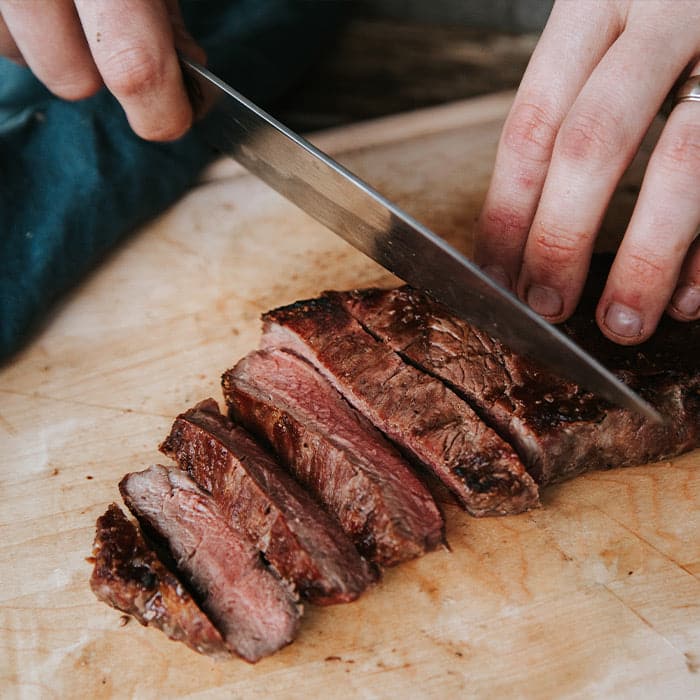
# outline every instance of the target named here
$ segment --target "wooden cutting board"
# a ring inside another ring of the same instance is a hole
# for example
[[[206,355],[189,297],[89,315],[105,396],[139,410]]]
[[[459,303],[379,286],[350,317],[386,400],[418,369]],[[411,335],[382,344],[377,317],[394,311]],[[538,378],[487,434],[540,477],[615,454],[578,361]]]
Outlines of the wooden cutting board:
[[[444,501],[450,547],[386,572],[383,581],[356,603],[324,609],[308,606],[299,638],[293,645],[252,667],[239,660],[213,663],[96,601],[87,586],[94,521],[118,495],[117,482],[123,474],[163,459],[156,450],[175,415],[205,396],[220,398],[219,375],[258,343],[260,312],[328,289],[392,283],[390,276],[228,161],[211,167],[200,185],[172,209],[130,239],[65,301],[30,347],[0,372],[0,582],[1,617],[0,692],[1,697],[332,697],[697,697],[700,692],[700,451],[661,464],[590,474],[544,491],[542,509],[515,517],[476,520]],[[497,138],[512,96],[499,95],[322,134],[315,141],[452,242],[469,251],[470,231],[491,172]],[[614,208],[614,217],[623,220],[634,192],[634,170]],[[613,219],[607,233],[621,228]]]

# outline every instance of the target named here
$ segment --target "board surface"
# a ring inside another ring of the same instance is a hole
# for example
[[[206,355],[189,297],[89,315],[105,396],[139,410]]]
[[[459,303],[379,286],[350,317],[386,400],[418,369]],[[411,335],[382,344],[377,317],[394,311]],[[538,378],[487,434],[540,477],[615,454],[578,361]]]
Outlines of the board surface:
[[[324,609],[307,606],[299,638],[293,645],[252,667],[239,660],[213,662],[97,602],[88,588],[94,521],[118,495],[117,484],[123,474],[165,459],[156,451],[175,415],[208,395],[220,400],[219,375],[258,343],[260,312],[322,291],[392,283],[390,276],[230,162],[212,166],[197,188],[157,220],[136,234],[66,300],[32,344],[0,373],[0,696],[5,697],[289,697],[645,697],[696,698],[700,692],[700,450],[662,464],[589,474],[544,491],[543,508],[520,516],[476,520],[444,501],[450,551],[442,550],[386,572],[383,581],[356,603]],[[498,95],[321,134],[315,142],[444,237],[468,252],[471,228],[487,186],[500,129],[512,96]],[[605,245],[626,215],[635,186],[624,186],[606,226]]]

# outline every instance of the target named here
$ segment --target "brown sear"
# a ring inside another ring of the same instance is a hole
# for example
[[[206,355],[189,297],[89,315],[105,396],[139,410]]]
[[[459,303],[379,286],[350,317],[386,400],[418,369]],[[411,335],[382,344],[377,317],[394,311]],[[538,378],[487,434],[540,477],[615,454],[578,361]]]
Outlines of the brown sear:
[[[306,359],[358,410],[414,460],[429,469],[443,482],[470,513],[477,516],[519,513],[539,505],[538,488],[513,449],[482,421],[468,405],[441,381],[404,362],[391,348],[368,333],[348,312],[337,295],[329,295],[270,311],[264,315],[263,348],[287,348]]]
[[[510,351],[506,346],[454,315],[442,305],[417,290],[406,287],[393,290],[361,290],[336,296],[359,322],[408,361],[444,381],[467,400],[484,419],[516,448],[531,475],[541,485],[566,479],[584,471],[639,464],[672,456],[700,445],[700,324],[683,324],[665,318],[653,338],[640,346],[624,347],[607,340],[596,327],[594,312],[597,294],[605,278],[605,261],[595,258],[591,280],[577,312],[561,329],[658,409],[668,422],[660,426],[630,411],[612,405],[575,384],[560,379],[531,360]]]
[[[230,527],[211,496],[205,493],[180,468],[155,465],[141,472],[127,474],[120,482],[119,488],[126,505],[143,524],[166,544],[178,569],[187,580],[189,587],[200,597],[202,608],[220,631],[228,647],[249,662],[255,662],[290,643],[297,633],[302,610],[288,586],[262,564],[257,549]]]
[[[234,424],[220,413],[217,403],[212,399],[208,399],[177,417],[168,436],[161,446],[161,451],[175,459],[203,489],[210,493],[222,512],[235,529],[243,532],[281,576],[290,581],[305,598],[317,604],[330,604],[348,602],[357,598],[376,577],[375,571],[359,554],[354,545],[340,527],[299,484],[253,438],[245,429]]]
[[[278,350],[253,352],[223,376],[224,393],[233,415],[251,430],[272,445],[280,459],[294,474],[336,517],[341,526],[365,555],[377,563],[387,566],[421,555],[439,545],[443,539],[443,519],[430,493],[391,444],[362,416],[344,401],[335,389],[309,364],[294,354]]]
[[[228,655],[226,646],[220,634],[174,574],[167,569],[133,523],[123,513],[117,505],[111,504],[103,515],[98,518],[93,551],[94,567],[90,580],[91,588],[98,599],[136,618],[142,625],[157,627],[171,639],[182,642],[199,653],[210,655]],[[124,616],[122,625],[130,619]]]

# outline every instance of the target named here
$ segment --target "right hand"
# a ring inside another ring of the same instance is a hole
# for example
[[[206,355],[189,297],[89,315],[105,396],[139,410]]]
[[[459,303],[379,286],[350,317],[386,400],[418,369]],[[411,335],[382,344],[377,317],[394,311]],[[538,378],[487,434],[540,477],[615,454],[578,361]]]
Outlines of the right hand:
[[[551,323],[561,322],[573,313],[583,288],[595,240],[611,197],[673,85],[687,74],[700,76],[700,2],[696,0],[607,0],[599,2],[557,2],[525,73],[501,137],[492,179],[476,232],[475,260]],[[676,105],[666,122],[649,161],[637,202],[597,306],[596,318],[602,333],[615,342],[631,346],[649,339],[665,309],[676,321],[700,320],[700,194],[700,107],[689,103]]]
[[[169,141],[180,137],[189,129],[193,116],[177,57],[176,48],[203,64],[206,56],[185,29],[177,0],[14,0],[0,0],[0,54],[20,64],[27,65],[44,85],[56,95],[67,100],[79,100],[95,94],[104,84],[121,104],[132,128],[142,138],[155,141]]]

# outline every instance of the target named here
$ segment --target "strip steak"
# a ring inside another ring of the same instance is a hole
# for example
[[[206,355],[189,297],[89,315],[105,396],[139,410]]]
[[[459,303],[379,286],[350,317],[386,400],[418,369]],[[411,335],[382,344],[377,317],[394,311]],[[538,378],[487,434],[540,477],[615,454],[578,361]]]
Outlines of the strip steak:
[[[227,648],[221,636],[175,575],[168,570],[151,547],[145,541],[138,529],[123,513],[117,505],[111,504],[105,513],[97,519],[93,553],[94,567],[90,580],[91,589],[99,600],[136,618],[142,625],[157,627],[171,639],[182,642],[199,653],[211,655],[227,655]]]
[[[394,290],[362,290],[341,295],[345,306],[366,329],[389,345],[409,362],[441,379],[471,403],[477,412],[516,448],[532,476],[541,485],[566,479],[588,470],[640,464],[672,456],[700,445],[700,373],[699,368],[700,324],[682,324],[665,318],[651,340],[636,347],[623,347],[605,339],[596,326],[594,312],[596,295],[589,291],[576,314],[561,328],[670,420],[662,426],[596,397],[577,385],[560,379],[528,359],[515,354],[500,342],[452,314],[446,308],[415,289],[404,287]]]
[[[202,607],[221,633],[230,649],[249,662],[254,662],[274,652],[292,641],[298,629],[301,610],[288,587],[263,565],[257,550],[230,527],[211,496],[205,493],[180,468],[156,466],[141,472],[127,474],[118,485],[125,503],[138,519],[167,543],[179,569],[186,577],[190,586],[201,598]]]
[[[365,331],[347,311],[337,296],[326,297],[300,302],[267,313],[263,316],[264,324],[263,347],[286,347],[311,362],[351,404],[409,455],[435,473],[470,513],[476,516],[517,513],[538,505],[538,489],[513,449],[480,419],[469,406],[440,381],[407,364],[387,346]]]
[[[201,487],[210,493],[233,528],[244,532],[281,576],[291,581],[303,596],[317,604],[330,604],[355,600],[377,576],[367,562],[360,556],[355,547],[339,526],[287,472],[241,426],[235,426],[219,412],[217,403],[209,398],[177,417],[170,433],[159,449],[175,459]]]
[[[255,352],[243,359],[223,377],[224,394],[234,417],[272,445],[281,460],[326,506],[338,519],[342,527],[363,553],[377,563],[390,565],[421,555],[434,548],[442,541],[443,523],[441,515],[430,494],[396,450],[307,363],[295,355],[278,350]]]

